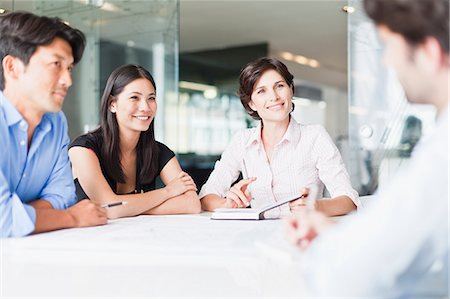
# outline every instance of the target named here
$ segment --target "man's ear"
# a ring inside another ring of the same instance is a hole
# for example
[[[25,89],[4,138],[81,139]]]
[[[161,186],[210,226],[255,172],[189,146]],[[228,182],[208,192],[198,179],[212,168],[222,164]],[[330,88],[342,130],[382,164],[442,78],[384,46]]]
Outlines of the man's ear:
[[[12,80],[16,80],[19,78],[20,74],[24,71],[25,67],[23,63],[19,58],[11,56],[12,55],[7,55],[3,58],[2,63],[3,72],[5,79],[5,81]]]
[[[424,42],[421,43],[416,51],[416,61],[419,66],[429,73],[434,73],[440,70],[440,68],[446,65],[446,58],[442,49],[439,43],[436,38],[432,37],[427,37]]]

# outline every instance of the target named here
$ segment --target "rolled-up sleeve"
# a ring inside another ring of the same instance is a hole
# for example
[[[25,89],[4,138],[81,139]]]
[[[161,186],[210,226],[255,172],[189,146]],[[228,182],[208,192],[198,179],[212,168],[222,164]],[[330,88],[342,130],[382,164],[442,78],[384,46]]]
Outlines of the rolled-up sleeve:
[[[62,124],[62,140],[60,149],[58,153],[58,158],[57,158],[50,176],[47,181],[38,198],[40,198],[50,202],[54,209],[63,210],[75,204],[77,200],[70,162],[68,155],[68,147],[70,140],[67,134],[67,124],[64,117]]]
[[[202,187],[199,196],[201,198],[209,194],[215,194],[224,197],[226,192],[230,189],[231,184],[238,178],[240,172],[243,147],[242,144],[242,138],[243,132],[237,132],[234,136],[222,155],[220,160],[216,162],[213,170],[206,183]]]
[[[350,178],[338,149],[333,142],[331,138],[322,126],[318,126],[319,132],[314,144],[314,152],[317,153],[317,167],[320,179],[324,184],[332,197],[343,196],[348,196],[354,203],[359,210],[361,204],[356,190],[351,185]]]
[[[33,232],[35,228],[36,212],[32,206],[22,203],[22,202],[16,193],[11,193],[7,182],[2,172],[0,171],[0,238],[11,237],[18,237],[25,236]]]

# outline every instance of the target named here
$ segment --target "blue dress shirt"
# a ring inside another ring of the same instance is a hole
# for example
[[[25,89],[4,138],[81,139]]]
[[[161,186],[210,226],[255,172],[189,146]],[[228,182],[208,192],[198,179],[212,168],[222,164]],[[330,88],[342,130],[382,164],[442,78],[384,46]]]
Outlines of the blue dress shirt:
[[[70,141],[67,131],[67,121],[63,113],[46,113],[37,127],[33,135],[30,147],[27,138],[28,123],[4,95],[0,90],[0,237],[17,237],[27,235],[34,231],[36,218],[36,211],[29,203],[38,199],[43,199],[51,203],[54,209],[65,209],[72,205],[76,202],[75,190],[68,155],[68,145]]]

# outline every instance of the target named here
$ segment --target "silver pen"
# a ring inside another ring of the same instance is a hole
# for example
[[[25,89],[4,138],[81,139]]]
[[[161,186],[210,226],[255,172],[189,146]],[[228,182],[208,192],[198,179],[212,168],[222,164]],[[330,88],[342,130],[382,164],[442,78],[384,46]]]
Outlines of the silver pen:
[[[102,208],[109,208],[117,206],[124,205],[128,203],[127,201],[120,201],[122,202],[118,202],[106,204],[101,205]]]

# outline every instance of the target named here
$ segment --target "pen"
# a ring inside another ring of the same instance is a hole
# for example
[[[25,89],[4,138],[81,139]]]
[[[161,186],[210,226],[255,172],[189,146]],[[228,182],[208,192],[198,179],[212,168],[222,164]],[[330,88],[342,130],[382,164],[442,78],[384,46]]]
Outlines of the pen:
[[[123,202],[117,202],[108,204],[104,204],[100,206],[103,208],[109,208],[117,206],[124,205],[128,203],[127,201],[121,201]]]
[[[302,195],[299,197],[297,197],[291,200],[291,201],[295,201],[301,199],[308,197],[307,196],[303,194],[304,195]],[[299,203],[301,204],[297,204],[297,206],[306,206],[306,204],[304,203]]]
[[[243,158],[242,164],[243,168],[242,166],[242,175],[243,179],[247,179],[249,178],[246,165],[245,162],[245,161]],[[251,203],[254,199],[252,198],[250,202],[247,203],[249,204],[245,207],[251,207]]]
[[[243,168],[242,166],[242,173],[243,179],[245,179],[249,178],[248,175],[246,167],[245,161],[243,158],[242,164]]]

